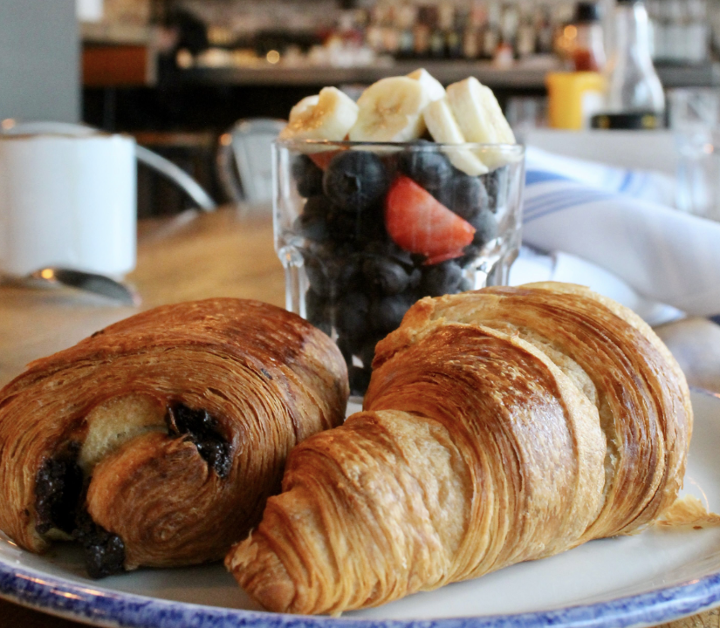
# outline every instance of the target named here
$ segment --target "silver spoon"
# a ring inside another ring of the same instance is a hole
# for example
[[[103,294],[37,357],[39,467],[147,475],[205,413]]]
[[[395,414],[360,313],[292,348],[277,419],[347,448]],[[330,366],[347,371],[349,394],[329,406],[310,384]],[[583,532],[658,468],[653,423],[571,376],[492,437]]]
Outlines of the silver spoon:
[[[90,292],[104,296],[129,306],[139,306],[141,302],[140,296],[132,289],[120,282],[103,275],[59,267],[47,267],[31,273],[28,278],[32,280],[49,284],[59,284]]]

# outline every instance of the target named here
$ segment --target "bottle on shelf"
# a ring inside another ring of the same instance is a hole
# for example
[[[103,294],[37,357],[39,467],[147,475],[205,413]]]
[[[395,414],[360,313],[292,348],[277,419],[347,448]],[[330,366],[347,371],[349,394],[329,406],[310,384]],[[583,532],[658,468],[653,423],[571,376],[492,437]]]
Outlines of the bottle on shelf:
[[[397,57],[401,59],[412,59],[415,55],[415,46],[414,27],[416,20],[416,6],[409,4],[403,4],[398,8],[397,15],[399,37],[399,41]]]
[[[415,24],[413,28],[414,56],[418,59],[423,59],[430,56],[431,17],[428,7],[420,6],[416,14]]]
[[[483,59],[492,60],[495,56],[496,52],[500,45],[501,41],[501,32],[500,28],[501,16],[501,8],[499,3],[493,0],[488,5],[487,21],[482,36],[482,48],[481,55]]]
[[[445,43],[446,57],[449,59],[458,59],[463,57],[463,42],[462,35],[464,26],[468,21],[469,14],[465,8],[451,6],[452,10],[444,17],[445,25]]]
[[[574,71],[598,72],[602,70],[606,63],[604,44],[604,36],[599,5],[593,2],[577,2],[575,13],[572,25],[575,29],[574,43],[570,52],[571,60]]]
[[[474,2],[471,7],[468,21],[466,22],[462,39],[462,55],[465,60],[474,60],[481,57],[482,49],[482,35],[487,20],[486,11],[484,3]]]
[[[555,29],[550,8],[546,5],[541,7],[538,18],[537,31],[537,38],[536,49],[539,54],[552,54],[554,51]]]
[[[642,0],[617,0],[614,15],[614,47],[606,72],[607,85],[602,113],[593,117],[592,125],[597,128],[621,128],[652,129],[664,126],[665,99],[662,85],[653,64],[650,27],[646,6]]]
[[[533,55],[537,52],[537,27],[539,23],[536,17],[534,8],[522,5],[520,9],[520,17],[517,31],[516,54],[517,58],[524,58]]]
[[[513,4],[508,4],[503,7],[501,22],[501,45],[502,53],[511,59],[517,55],[517,46],[519,23],[519,9],[517,5]],[[496,62],[498,55],[496,51]]]
[[[441,17],[443,17],[443,11],[440,10],[447,5],[441,5],[440,7],[434,6],[428,7],[428,11],[430,18],[429,56],[434,59],[442,59],[445,55],[445,32],[441,23]]]

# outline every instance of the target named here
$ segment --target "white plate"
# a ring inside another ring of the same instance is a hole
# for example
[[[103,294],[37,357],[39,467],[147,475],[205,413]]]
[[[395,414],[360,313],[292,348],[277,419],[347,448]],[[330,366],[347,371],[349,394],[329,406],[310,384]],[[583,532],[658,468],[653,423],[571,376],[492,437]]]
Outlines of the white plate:
[[[638,536],[595,541],[553,558],[517,565],[473,581],[454,584],[430,593],[421,593],[375,609],[348,613],[339,619],[324,617],[301,617],[259,612],[220,565],[174,570],[143,570],[98,581],[86,579],[78,553],[67,546],[41,557],[20,550],[4,537],[0,538],[0,596],[41,610],[100,626],[226,628],[242,626],[248,628],[330,628],[353,625],[359,628],[523,628],[531,626],[630,626],[656,624],[699,612],[720,603],[720,528],[686,532],[650,530]],[[720,509],[720,397],[693,391],[695,423],[685,487],[715,510]]]

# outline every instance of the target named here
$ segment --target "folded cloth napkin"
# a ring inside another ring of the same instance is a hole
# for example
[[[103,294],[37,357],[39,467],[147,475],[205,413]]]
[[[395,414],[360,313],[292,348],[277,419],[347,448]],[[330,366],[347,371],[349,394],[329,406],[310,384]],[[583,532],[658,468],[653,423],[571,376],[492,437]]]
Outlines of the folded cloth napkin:
[[[612,273],[595,264],[586,261],[576,256],[558,251],[548,254],[537,251],[527,246],[523,246],[517,259],[511,268],[509,280],[510,285],[521,285],[527,283],[542,281],[555,281],[573,283],[583,285],[620,303],[633,310],[651,326],[661,325],[684,317],[685,313],[674,307],[643,298],[624,281]]]
[[[673,180],[669,175],[648,171],[628,171],[598,163],[562,157],[529,146],[526,153],[526,183],[523,222],[523,241],[535,249],[566,254],[565,266],[577,260],[592,263],[625,283],[643,301],[635,307],[654,307],[653,302],[670,305],[691,315],[710,316],[720,313],[720,223],[680,212],[670,207],[673,200]],[[572,273],[580,284],[587,267],[579,273]],[[559,258],[557,253],[552,264],[556,270]]]

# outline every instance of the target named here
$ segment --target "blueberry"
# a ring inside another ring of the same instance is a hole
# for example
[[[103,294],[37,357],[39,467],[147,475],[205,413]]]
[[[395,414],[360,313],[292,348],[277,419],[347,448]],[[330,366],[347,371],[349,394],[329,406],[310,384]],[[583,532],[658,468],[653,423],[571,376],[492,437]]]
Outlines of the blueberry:
[[[325,241],[329,238],[330,234],[326,220],[322,217],[307,214],[303,214],[294,221],[293,228],[295,232],[311,240],[319,242]]]
[[[349,374],[350,394],[356,396],[361,396],[365,394],[371,378],[371,368],[363,368],[354,366],[349,369]]]
[[[352,359],[355,352],[354,344],[353,339],[349,337],[342,336],[337,338],[337,344],[349,369],[353,365]]]
[[[357,213],[354,232],[356,241],[360,243],[380,242],[389,241],[389,236],[385,227],[383,206],[380,202]]]
[[[357,225],[356,216],[343,211],[335,207],[328,215],[327,220],[327,224],[330,237],[333,241],[339,244],[355,241],[355,233]]]
[[[413,303],[413,299],[405,295],[396,295],[392,296],[387,296],[372,302],[370,310],[370,321],[373,328],[377,331],[386,334],[398,328],[401,322],[403,317]]]
[[[378,337],[372,336],[363,343],[357,355],[366,369],[371,367],[375,352],[375,348],[377,344],[382,337]]]
[[[444,294],[453,294],[457,292],[462,280],[462,269],[458,264],[451,260],[428,267],[424,270],[420,289],[425,296],[440,296]]]
[[[463,277],[463,278],[458,289],[461,292],[466,292],[474,289],[475,287],[474,282],[467,278]]]
[[[413,290],[419,287],[421,283],[422,279],[422,271],[418,268],[414,268],[410,274],[409,283],[409,288]]]
[[[362,251],[369,256],[384,256],[401,265],[407,270],[410,270],[413,266],[412,254],[402,249],[395,243],[391,240],[388,239],[384,240],[377,240],[367,243]]]
[[[341,334],[357,338],[364,337],[367,333],[369,326],[368,319],[370,303],[369,298],[363,292],[353,291],[343,296],[338,302],[336,316],[336,322]]]
[[[503,206],[506,201],[506,197],[509,172],[508,166],[504,166],[484,176],[484,183],[488,195],[489,207],[495,214],[498,208]]]
[[[380,157],[369,151],[347,150],[339,153],[330,162],[323,178],[323,189],[332,202],[346,212],[358,212],[370,207],[377,202],[384,196],[389,186],[390,180]]]
[[[462,173],[458,173],[444,191],[441,198],[441,202],[455,213],[465,220],[470,221],[484,208],[487,208],[489,203],[487,191],[481,180],[477,177],[472,177]]]
[[[296,182],[298,193],[305,198],[322,193],[323,171],[306,155],[299,155],[294,160],[291,167],[292,174]]]
[[[308,257],[305,261],[304,268],[310,285],[314,293],[324,298],[331,297],[333,289],[331,279],[328,275],[326,265],[320,258],[314,257]]]
[[[498,236],[498,223],[493,213],[489,209],[485,209],[480,212],[469,222],[476,230],[473,240],[473,244],[481,247]]]
[[[438,196],[447,186],[453,175],[453,168],[444,154],[432,149],[428,144],[428,150],[411,150],[401,152],[398,156],[398,169],[412,179],[431,194]]]
[[[391,259],[386,257],[370,257],[364,260],[362,271],[368,285],[374,287],[382,293],[388,295],[398,294],[406,289],[409,283],[409,276],[404,267]]]
[[[326,218],[333,209],[333,206],[330,200],[325,196],[321,194],[315,195],[308,198],[303,207],[303,215]]]
[[[329,301],[311,288],[305,293],[306,313],[307,319],[310,323],[324,331],[330,328],[331,310]]]

